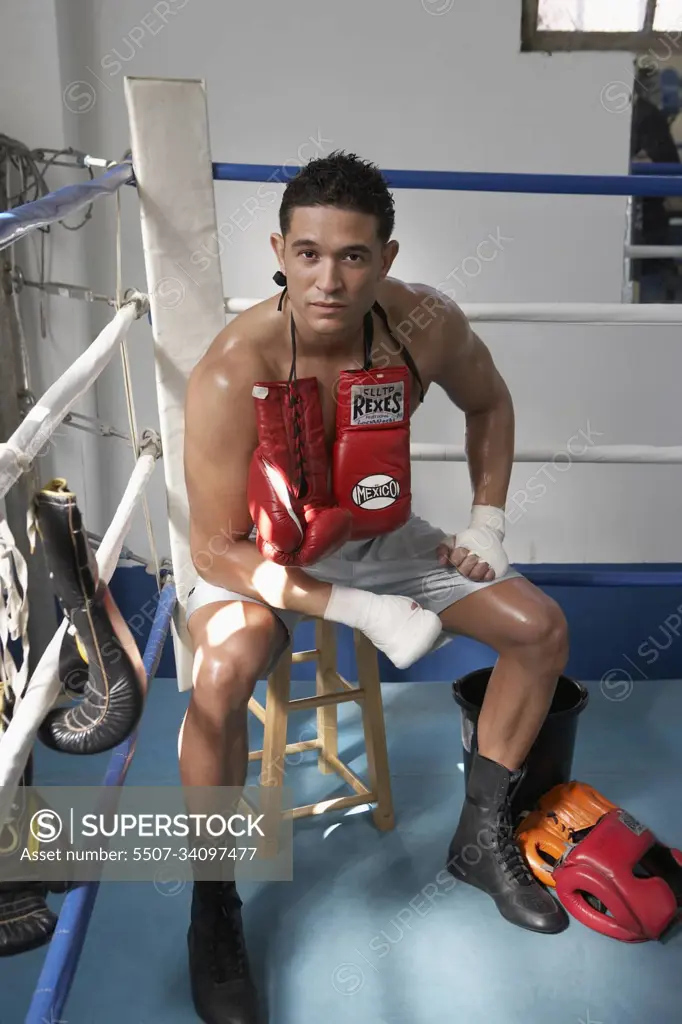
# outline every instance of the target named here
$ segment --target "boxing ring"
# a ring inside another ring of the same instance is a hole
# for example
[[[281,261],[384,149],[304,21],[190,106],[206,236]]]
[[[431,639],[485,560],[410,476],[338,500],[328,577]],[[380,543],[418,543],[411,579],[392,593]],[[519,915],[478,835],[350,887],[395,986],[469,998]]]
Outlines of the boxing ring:
[[[126,78],[125,89],[133,156],[87,184],[70,186],[0,216],[0,249],[7,248],[40,226],[54,223],[98,199],[113,196],[125,185],[137,188],[146,271],[146,293],[134,291],[115,303],[116,314],[92,344],[45,393],[0,450],[0,499],[31,467],[37,455],[76,403],[123,347],[133,321],[149,315],[159,409],[160,439],[151,429],[133,437],[137,462],[113,519],[96,554],[101,579],[111,580],[131,522],[158,461],[162,461],[167,496],[172,572],[157,574],[159,601],[143,659],[147,680],[153,680],[167,634],[172,633],[179,690],[191,688],[191,657],[183,611],[194,574],[188,543],[189,518],[183,471],[184,401],[189,373],[230,316],[260,300],[224,296],[220,259],[214,258],[198,272],[196,255],[218,231],[214,192],[216,180],[271,182],[279,170],[285,182],[292,174],[292,167],[213,163],[210,150],[206,92],[204,82]],[[618,177],[516,174],[483,174],[395,170],[383,172],[392,188],[620,196],[682,196],[682,176],[645,173]],[[0,743],[0,826],[7,821],[15,794],[43,718],[59,697],[58,654],[67,625],[64,619],[30,679],[17,671],[14,683],[21,692],[16,709]],[[85,940],[99,885],[91,882],[68,891],[24,1023],[32,1024],[61,1019]],[[592,324],[682,324],[682,305],[514,303],[461,305],[472,322],[520,322]],[[682,572],[572,571],[530,569],[524,573],[537,585],[646,586],[681,586]],[[682,465],[682,446],[619,445],[592,447],[573,458],[580,462]],[[102,784],[106,788],[123,786],[134,753],[136,733],[113,750]],[[464,447],[414,443],[411,450],[414,461],[466,461]],[[30,593],[10,603],[9,618],[15,629],[13,638],[24,643]],[[516,463],[551,461],[554,452],[541,446],[516,450]],[[87,290],[77,285],[60,285],[56,293],[80,299]],[[0,549],[20,562],[5,529]]]

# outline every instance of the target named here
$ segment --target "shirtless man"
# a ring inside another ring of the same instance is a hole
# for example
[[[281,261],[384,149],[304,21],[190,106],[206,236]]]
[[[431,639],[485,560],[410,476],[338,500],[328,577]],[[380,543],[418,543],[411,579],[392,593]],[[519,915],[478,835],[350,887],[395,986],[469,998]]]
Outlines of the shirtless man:
[[[523,928],[554,934],[569,924],[563,908],[531,876],[513,839],[509,803],[529,751],[546,716],[568,653],[567,624],[558,605],[509,567],[504,550],[504,510],[513,461],[514,417],[511,397],[486,348],[455,303],[427,285],[409,285],[388,276],[397,252],[392,198],[378,169],[355,156],[338,152],[305,166],[285,189],[280,210],[280,232],[271,238],[284,291],[244,312],[220,333],[192,373],[187,395],[185,466],[191,516],[191,551],[199,576],[187,602],[188,627],[196,653],[193,691],[181,738],[180,767],[184,786],[243,786],[247,767],[247,705],[256,681],[266,675],[302,614],[324,617],[362,629],[397,665],[409,665],[437,643],[459,633],[489,645],[498,655],[481,712],[466,799],[446,860],[452,875],[489,893],[506,919]],[[471,523],[465,530],[453,522],[453,537],[408,513],[403,524],[371,539],[349,540],[330,552],[310,521],[301,556],[280,554],[262,535],[280,529],[272,510],[282,496],[254,454],[263,448],[256,417],[256,397],[268,394],[267,382],[288,382],[295,350],[295,378],[317,378],[329,465],[335,439],[339,374],[364,365],[370,331],[372,368],[409,367],[410,411],[416,410],[432,385],[439,385],[466,417],[467,448],[473,494]],[[251,1024],[257,1020],[256,999],[243,940],[239,897],[233,884],[196,881],[189,933],[190,971],[196,1010],[206,1024]],[[229,538],[226,544],[210,545],[214,537]],[[221,550],[207,562],[205,551]]]

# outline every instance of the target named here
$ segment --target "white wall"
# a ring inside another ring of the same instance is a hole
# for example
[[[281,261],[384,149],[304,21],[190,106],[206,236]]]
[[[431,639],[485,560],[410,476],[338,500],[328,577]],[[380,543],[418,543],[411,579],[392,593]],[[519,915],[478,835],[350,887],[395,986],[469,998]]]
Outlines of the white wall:
[[[631,81],[631,58],[626,54],[527,55],[519,53],[520,3],[507,0],[372,0],[348,0],[342,5],[310,0],[235,5],[213,0],[118,0],[55,0],[59,33],[43,22],[44,37],[35,37],[38,3],[6,13],[6,36],[21,33],[26,59],[0,65],[4,88],[13,89],[14,132],[34,143],[58,145],[66,138],[95,153],[116,158],[129,146],[123,75],[205,78],[208,88],[214,160],[292,164],[337,147],[354,151],[386,168],[621,174],[628,170],[629,118],[610,83]],[[625,200],[618,198],[395,191],[401,253],[393,269],[398,276],[451,288],[458,301],[620,301]],[[590,434],[593,443],[679,444],[681,433],[679,331],[669,327],[637,328],[495,325],[480,328],[510,386],[516,402],[518,445],[549,445],[559,454],[580,429]],[[510,494],[524,490],[535,499],[510,517],[509,548],[512,559],[537,561],[664,560],[679,558],[677,514],[682,496],[678,467],[570,466],[558,469],[516,465]],[[233,225],[221,257],[226,295],[270,295],[275,267],[267,236],[277,225],[278,195],[248,215],[257,185],[216,183],[217,223]],[[457,529],[466,519],[470,496],[466,466],[421,464],[414,467],[416,510],[446,528]],[[86,266],[74,278],[111,293],[115,283],[114,202],[100,202],[88,230],[61,243],[76,248],[85,234]],[[140,427],[156,425],[150,331],[142,321],[134,326],[130,344]],[[436,388],[414,423],[414,440],[462,443],[463,419]],[[136,194],[127,187],[122,195],[125,286],[145,287]],[[131,469],[117,441],[102,441],[99,448],[107,464],[100,483],[111,516]],[[97,389],[99,415],[125,429],[127,424],[118,363],[112,365]],[[83,310],[64,311],[52,302],[63,357],[88,339],[69,326]],[[168,552],[161,472],[150,490],[152,515],[161,552]],[[496,258],[478,268],[474,259],[478,244],[492,234],[505,238]],[[129,539],[136,551],[148,552],[141,514]],[[93,337],[110,313],[92,308],[88,326]],[[37,80],[24,71],[36,59],[46,62]],[[43,361],[45,380],[56,366]]]

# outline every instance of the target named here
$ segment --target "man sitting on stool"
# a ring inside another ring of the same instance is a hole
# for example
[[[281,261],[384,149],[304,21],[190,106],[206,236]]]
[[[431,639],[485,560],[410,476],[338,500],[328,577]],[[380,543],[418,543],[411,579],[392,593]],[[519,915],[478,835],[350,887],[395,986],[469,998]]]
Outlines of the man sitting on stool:
[[[396,255],[393,199],[379,170],[351,154],[335,153],[306,165],[286,186],[280,210],[281,233],[271,236],[284,291],[241,314],[219,334],[192,374],[187,397],[185,466],[191,516],[191,549],[198,576],[186,609],[196,657],[193,690],[181,738],[180,768],[184,786],[243,786],[247,767],[247,706],[256,682],[271,670],[302,615],[328,619],[359,629],[399,667],[408,667],[447,635],[471,636],[499,654],[479,716],[478,739],[463,812],[447,858],[453,875],[491,894],[505,918],[522,928],[556,933],[568,925],[566,913],[529,872],[511,832],[509,801],[527,755],[545,719],[568,655],[567,624],[557,604],[510,567],[504,550],[506,500],[514,453],[514,414],[510,395],[486,348],[453,300],[425,284],[407,284],[388,275]],[[473,499],[470,523],[449,535],[411,513],[408,419],[435,383],[465,415]],[[196,882],[189,937],[192,986],[198,1013],[207,1024],[250,1024],[257,1019],[255,994],[245,955],[239,900],[234,886]]]

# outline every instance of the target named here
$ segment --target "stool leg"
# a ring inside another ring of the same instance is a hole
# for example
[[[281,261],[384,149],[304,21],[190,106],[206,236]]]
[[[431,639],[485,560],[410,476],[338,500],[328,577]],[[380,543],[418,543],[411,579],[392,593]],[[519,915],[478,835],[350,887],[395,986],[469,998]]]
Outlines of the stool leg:
[[[277,664],[267,680],[267,692],[265,712],[262,765],[260,778],[262,786],[281,786],[284,779],[287,735],[288,707],[290,696],[290,687],[292,656],[292,648],[290,643],[279,659]]]
[[[316,646],[318,653],[316,665],[316,693],[320,695],[333,691],[338,688],[333,675],[337,672],[337,643],[336,626],[334,622],[318,619],[316,623]],[[338,757],[338,717],[336,705],[328,705],[317,709],[317,734],[325,754]],[[328,765],[323,756],[318,756],[318,766],[321,774],[334,774],[334,769]]]
[[[377,795],[377,805],[373,815],[374,822],[380,830],[392,830],[395,825],[383,708],[377,657],[377,652],[367,637],[358,630],[353,630],[359,681],[365,692],[365,699],[361,701],[370,787]]]
[[[258,856],[272,858],[278,855],[280,836],[279,825],[285,810],[282,789],[284,783],[288,716],[292,659],[292,647],[290,642],[267,680],[267,686],[260,782],[262,787],[271,787],[274,791],[264,794],[259,810],[265,814],[265,837],[257,839]]]

